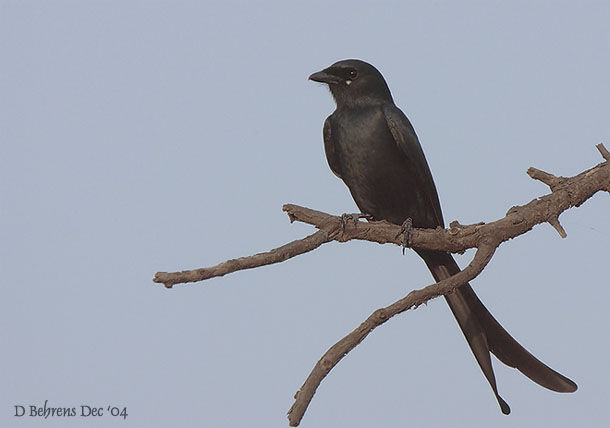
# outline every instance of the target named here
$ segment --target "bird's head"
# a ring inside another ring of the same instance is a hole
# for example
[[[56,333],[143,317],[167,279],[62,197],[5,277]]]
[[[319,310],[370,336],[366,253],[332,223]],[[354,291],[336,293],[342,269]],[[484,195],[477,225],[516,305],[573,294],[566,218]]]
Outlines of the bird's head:
[[[381,73],[373,66],[363,61],[355,59],[348,59],[339,61],[324,69],[309,76],[310,80],[327,84],[331,93],[336,101],[338,107],[379,102],[393,102],[390,91]]]

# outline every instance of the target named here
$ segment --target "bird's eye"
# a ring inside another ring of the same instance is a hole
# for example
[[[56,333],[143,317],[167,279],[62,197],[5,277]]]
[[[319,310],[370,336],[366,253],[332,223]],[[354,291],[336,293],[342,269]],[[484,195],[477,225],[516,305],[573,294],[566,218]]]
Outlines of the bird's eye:
[[[356,70],[351,70],[350,69],[349,74],[350,79],[354,79],[356,78],[358,73],[357,72]]]

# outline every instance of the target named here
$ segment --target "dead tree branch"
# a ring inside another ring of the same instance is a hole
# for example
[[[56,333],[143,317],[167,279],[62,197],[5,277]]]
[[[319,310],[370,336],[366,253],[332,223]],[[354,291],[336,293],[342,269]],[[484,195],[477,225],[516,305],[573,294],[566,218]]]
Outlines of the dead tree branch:
[[[525,233],[539,223],[548,223],[556,229],[562,238],[568,236],[559,222],[559,215],[571,207],[579,206],[599,191],[610,192],[610,154],[603,145],[599,143],[598,150],[606,161],[573,177],[561,177],[530,167],[527,172],[531,177],[544,183],[550,187],[552,193],[533,200],[525,205],[510,208],[504,218],[487,224],[481,223],[465,226],[453,221],[448,229],[414,229],[411,241],[414,248],[460,253],[470,248],[478,248],[469,265],[458,274],[421,289],[412,291],[405,297],[386,307],[376,310],[358,327],[330,348],[316,364],[303,385],[295,396],[295,402],[287,414],[291,426],[298,426],[318,386],[334,366],[375,328],[395,315],[452,291],[477,276],[490,261],[496,249],[501,243]],[[291,222],[298,221],[313,225],[320,230],[313,234],[270,251],[227,261],[212,267],[172,273],[157,272],[153,280],[170,288],[175,284],[199,281],[237,271],[280,262],[312,250],[330,241],[345,242],[354,239],[365,240],[382,244],[389,243],[402,245],[401,227],[385,222],[364,222],[356,221],[343,224],[341,217],[287,203],[282,209],[287,212]]]

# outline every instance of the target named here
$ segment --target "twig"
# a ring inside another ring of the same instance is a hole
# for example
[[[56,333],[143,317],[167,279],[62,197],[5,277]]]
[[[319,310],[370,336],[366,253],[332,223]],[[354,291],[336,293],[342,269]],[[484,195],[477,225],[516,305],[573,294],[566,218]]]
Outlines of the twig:
[[[532,178],[540,181],[548,185],[552,191],[559,186],[565,182],[565,178],[561,177],[557,177],[554,175],[538,169],[534,168],[535,167],[531,167],[527,170],[527,174]]]
[[[606,161],[610,161],[610,152],[608,152],[608,151],[602,143],[598,144],[597,143],[596,147],[599,151],[602,156]]]

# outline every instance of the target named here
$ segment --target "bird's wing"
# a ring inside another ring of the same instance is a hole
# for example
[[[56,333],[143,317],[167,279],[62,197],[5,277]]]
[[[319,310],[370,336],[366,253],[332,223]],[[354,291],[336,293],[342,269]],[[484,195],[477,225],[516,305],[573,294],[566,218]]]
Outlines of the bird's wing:
[[[441,208],[438,196],[432,175],[414,129],[409,120],[399,108],[392,104],[383,105],[383,111],[387,124],[396,143],[406,157],[411,167],[415,169],[414,174],[420,182],[418,186],[419,189],[425,189],[425,197],[430,210],[432,210],[439,226],[444,226]]]
[[[331,170],[337,177],[342,178],[341,173],[341,166],[336,151],[336,147],[334,142],[332,138],[331,123],[331,116],[329,116],[324,123],[323,131],[324,147],[326,155],[327,161]]]

